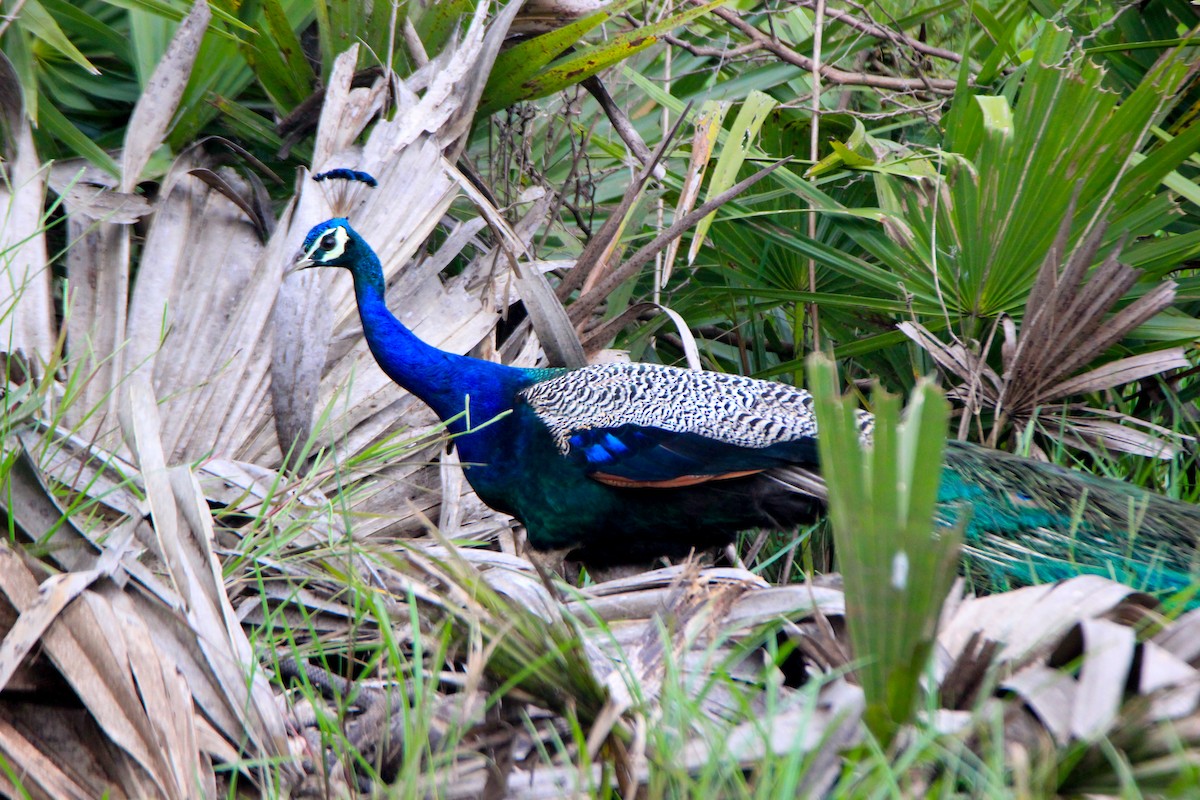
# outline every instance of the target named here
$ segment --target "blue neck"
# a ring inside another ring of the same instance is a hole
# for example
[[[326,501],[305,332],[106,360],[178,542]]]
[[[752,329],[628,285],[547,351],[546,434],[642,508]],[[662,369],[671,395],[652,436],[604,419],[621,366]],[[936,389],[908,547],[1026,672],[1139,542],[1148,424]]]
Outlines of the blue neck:
[[[370,252],[352,268],[358,308],[368,344],[379,365],[390,378],[430,406],[443,421],[453,420],[448,427],[453,433],[461,434],[470,428],[476,428],[512,407],[515,393],[532,382],[525,370],[445,352],[423,342],[389,312],[384,299],[384,280],[381,266],[374,253]],[[459,440],[460,452],[467,442]]]

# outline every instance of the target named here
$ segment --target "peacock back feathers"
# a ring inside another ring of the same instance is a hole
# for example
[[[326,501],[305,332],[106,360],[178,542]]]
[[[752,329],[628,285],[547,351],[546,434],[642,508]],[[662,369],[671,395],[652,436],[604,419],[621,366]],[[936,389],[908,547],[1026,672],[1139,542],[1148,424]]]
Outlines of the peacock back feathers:
[[[551,431],[564,454],[570,450],[569,438],[580,431],[631,426],[702,435],[720,443],[752,449],[766,447],[782,441],[816,437],[816,423],[811,394],[791,386],[722,373],[688,370],[647,363],[611,363],[578,369],[536,384],[522,392],[522,397]]]

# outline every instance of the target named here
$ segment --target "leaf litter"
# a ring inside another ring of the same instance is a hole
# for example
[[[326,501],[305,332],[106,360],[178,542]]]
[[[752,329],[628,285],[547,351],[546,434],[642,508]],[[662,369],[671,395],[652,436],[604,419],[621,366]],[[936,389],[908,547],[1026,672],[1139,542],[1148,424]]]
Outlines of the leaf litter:
[[[769,755],[801,754],[807,766],[799,790],[818,797],[839,782],[846,753],[863,744],[863,701],[844,624],[845,598],[834,577],[774,587],[747,570],[691,562],[578,588],[548,577],[539,564],[509,552],[449,545],[431,517],[470,542],[511,534],[509,521],[474,502],[452,459],[438,466],[444,440],[432,415],[373,368],[343,275],[287,275],[287,260],[304,231],[328,212],[308,181],[274,226],[255,228],[201,150],[180,155],[153,207],[131,303],[121,301],[129,272],[126,190],[158,141],[145,141],[125,157],[127,172],[117,187],[67,195],[68,227],[81,242],[67,266],[75,284],[92,282],[98,291],[75,299],[65,369],[42,375],[46,406],[8,423],[16,440],[2,503],[12,537],[0,547],[0,791],[40,797],[90,797],[100,785],[113,797],[217,795],[237,776],[239,790],[290,796],[355,794],[403,778],[419,793],[449,797],[552,797],[589,793],[613,779],[629,797],[664,765],[697,776],[717,758],[751,771]],[[1105,775],[1104,747],[1125,747],[1164,775],[1200,754],[1200,615],[1165,619],[1152,598],[1103,578],[1090,576],[981,598],[953,593],[941,621],[925,716],[906,736],[931,728],[979,745],[980,720],[1000,719],[1013,764],[1052,744],[1080,748],[1079,775]],[[481,13],[454,47],[396,91],[406,113],[374,124],[361,147],[354,144],[382,104],[383,84],[351,89],[353,51],[339,60],[327,89],[314,169],[348,162],[381,178],[355,213],[355,226],[380,247],[392,305],[427,342],[459,352],[490,346],[498,316],[492,287],[506,282],[545,301],[540,271],[514,260],[540,222],[535,214],[509,233],[508,253],[482,253],[454,279],[409,265],[462,188],[441,143],[459,137],[505,26],[486,30]],[[12,342],[47,365],[53,360],[44,235],[28,217],[6,218],[3,242],[23,241]],[[45,190],[25,137],[18,142],[16,205]],[[1061,376],[1037,384],[1054,395],[1077,381],[1106,382],[1108,375]],[[464,249],[465,234],[428,258],[436,266]],[[944,352],[942,365],[967,377],[964,355]],[[533,364],[539,350],[529,337],[512,351]],[[282,632],[287,646],[264,649],[260,635]],[[560,312],[541,327],[568,336]]]

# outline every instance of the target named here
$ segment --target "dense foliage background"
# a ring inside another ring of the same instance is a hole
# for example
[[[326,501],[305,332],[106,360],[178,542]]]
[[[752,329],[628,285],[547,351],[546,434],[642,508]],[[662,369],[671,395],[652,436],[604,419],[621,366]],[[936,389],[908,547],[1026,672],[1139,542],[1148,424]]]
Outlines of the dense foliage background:
[[[310,2],[306,0],[3,0],[0,99],[4,139],[2,328],[6,368],[4,433],[9,539],[5,613],[29,627],[0,644],[1,688],[64,607],[83,634],[96,614],[168,632],[155,651],[194,659],[183,666],[129,646],[85,675],[57,648],[26,672],[31,692],[57,670],[130,766],[102,780],[130,796],[237,787],[284,793],[286,733],[262,674],[247,683],[231,666],[289,649],[351,676],[382,674],[406,682],[402,737],[421,742],[381,767],[342,723],[363,709],[343,697],[308,756],[337,741],[331,761],[415,793],[515,792],[540,763],[551,794],[569,777],[599,793],[775,795],[804,790],[851,796],[908,796],[935,787],[946,796],[1187,791],[1196,763],[1195,697],[1132,706],[1161,686],[1139,671],[1159,646],[1194,673],[1190,621],[1173,630],[1149,603],[1093,588],[1088,601],[1044,602],[1063,642],[1123,609],[1140,624],[1107,673],[1071,672],[1083,687],[1128,683],[1133,700],[1102,719],[1083,718],[1096,701],[1082,691],[1058,728],[1027,683],[1006,686],[1038,711],[1038,734],[1019,738],[1012,709],[989,705],[1005,676],[1069,663],[1069,645],[1006,652],[1003,670],[943,618],[943,661],[921,718],[893,742],[899,719],[861,731],[845,679],[852,650],[826,622],[841,600],[791,593],[769,612],[728,599],[720,574],[677,568],[669,576],[587,590],[563,618],[521,554],[520,533],[469,495],[429,413],[377,374],[358,334],[349,287],[329,275],[286,275],[300,235],[329,211],[307,175],[334,165],[366,168],[382,180],[354,220],[384,257],[393,309],[438,346],[524,364],[574,364],[615,347],[634,357],[805,383],[809,352],[832,352],[853,394],[875,382],[900,393],[934,373],[952,400],[951,434],[1132,481],[1183,499],[1196,500],[1200,220],[1200,15],[1187,0],[1139,2],[774,2]],[[29,759],[37,707],[8,704],[0,715],[0,785],[52,797],[88,782]],[[823,560],[806,535],[775,541],[748,534],[736,558],[755,575],[786,583]],[[671,613],[586,609],[620,593],[665,592]],[[741,751],[698,747],[673,762],[682,741],[719,742],[734,729],[756,744]],[[433,550],[397,557],[395,540],[437,527]],[[165,732],[146,680],[153,663],[155,701],[187,718]],[[487,546],[460,563],[437,536]],[[135,720],[79,688],[100,682]],[[69,588],[28,615],[37,585]],[[748,658],[774,668],[781,684],[749,675]],[[935,602],[922,641],[927,655],[937,628]],[[906,664],[912,693],[926,664]],[[1136,747],[1130,730],[1157,725]],[[700,637],[704,614],[721,633]],[[785,720],[766,733],[752,721]]]

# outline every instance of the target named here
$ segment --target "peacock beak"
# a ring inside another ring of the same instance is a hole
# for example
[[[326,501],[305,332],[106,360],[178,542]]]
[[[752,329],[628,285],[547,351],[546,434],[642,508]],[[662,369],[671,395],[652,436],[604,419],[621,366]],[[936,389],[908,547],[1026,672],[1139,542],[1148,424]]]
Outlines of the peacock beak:
[[[298,252],[295,256],[289,269],[283,271],[283,277],[287,277],[303,270],[311,269],[318,264],[302,252]]]
[[[299,271],[317,266],[313,260],[305,254],[303,250],[299,250],[295,255],[291,269],[288,270],[288,274],[294,273]]]

